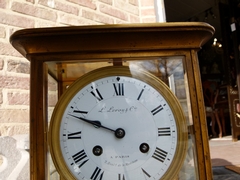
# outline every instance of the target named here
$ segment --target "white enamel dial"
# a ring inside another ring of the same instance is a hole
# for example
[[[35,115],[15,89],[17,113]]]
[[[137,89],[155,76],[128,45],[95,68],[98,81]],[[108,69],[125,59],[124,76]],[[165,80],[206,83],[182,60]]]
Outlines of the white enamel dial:
[[[85,83],[72,97],[64,108],[58,124],[58,136],[61,155],[65,165],[70,173],[75,179],[98,180],[140,180],[153,179],[158,180],[162,178],[168,170],[174,160],[177,151],[179,138],[179,129],[176,120],[176,116],[165,97],[155,88],[148,83],[135,77],[120,75],[108,75],[98,78],[93,78],[90,83]]]

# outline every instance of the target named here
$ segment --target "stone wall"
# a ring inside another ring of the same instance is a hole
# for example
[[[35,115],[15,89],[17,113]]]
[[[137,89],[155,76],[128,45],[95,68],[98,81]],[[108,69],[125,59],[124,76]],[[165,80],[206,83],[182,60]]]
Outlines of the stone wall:
[[[30,130],[28,125],[29,119],[29,62],[16,51],[14,49],[9,42],[9,38],[14,31],[25,28],[51,27],[56,26],[86,25],[97,24],[110,24],[133,23],[155,22],[154,0],[0,0],[0,115],[0,136],[12,136],[16,134],[26,134]],[[51,97],[50,105],[54,105],[57,97]],[[54,9],[47,4],[52,1],[54,2]]]
[[[134,23],[139,23],[156,22],[154,6],[154,0],[0,0],[0,180],[29,179],[29,162],[28,145],[29,123],[29,61],[20,55],[9,43],[9,39],[12,33],[19,29],[45,27],[90,25],[95,24],[111,24]],[[57,101],[56,92],[56,85],[49,76],[50,87],[49,85],[49,105],[52,109]]]

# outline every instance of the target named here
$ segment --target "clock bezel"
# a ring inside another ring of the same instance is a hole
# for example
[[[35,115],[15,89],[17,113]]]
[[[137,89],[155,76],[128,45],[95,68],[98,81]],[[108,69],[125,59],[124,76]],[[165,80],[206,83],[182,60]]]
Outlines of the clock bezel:
[[[75,180],[75,178],[70,171],[64,160],[63,156],[61,152],[60,141],[60,135],[59,137],[61,120],[65,110],[68,105],[77,92],[90,83],[99,79],[104,78],[110,76],[125,76],[135,78],[140,80],[148,84],[158,91],[164,98],[168,104],[172,111],[175,119],[177,131],[177,146],[175,154],[173,159],[177,159],[177,161],[173,160],[171,164],[168,169],[162,177],[161,180],[172,179],[176,177],[180,170],[184,161],[187,150],[188,135],[186,119],[184,113],[180,104],[176,97],[165,83],[155,76],[149,72],[137,69],[131,69],[127,66],[106,66],[108,67],[99,68],[83,75],[72,84],[68,88],[60,98],[54,109],[51,119],[49,129],[49,142],[50,152],[55,166],[59,174],[66,179],[70,179]]]

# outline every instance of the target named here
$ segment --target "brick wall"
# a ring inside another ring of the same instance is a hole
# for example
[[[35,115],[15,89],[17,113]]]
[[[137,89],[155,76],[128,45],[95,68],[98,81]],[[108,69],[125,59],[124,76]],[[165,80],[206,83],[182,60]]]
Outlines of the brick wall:
[[[9,38],[14,31],[25,28],[50,27],[59,26],[80,25],[103,24],[141,23],[151,22],[155,22],[154,0],[54,0],[55,4],[54,8],[48,6],[48,0],[0,0],[0,136],[12,136],[18,134],[28,134],[29,130],[29,62],[24,58],[13,48],[9,42]],[[56,102],[56,96],[54,92],[56,85],[51,81],[53,81],[49,76],[49,80],[51,84],[49,92],[50,96],[49,101],[49,105],[53,107]]]

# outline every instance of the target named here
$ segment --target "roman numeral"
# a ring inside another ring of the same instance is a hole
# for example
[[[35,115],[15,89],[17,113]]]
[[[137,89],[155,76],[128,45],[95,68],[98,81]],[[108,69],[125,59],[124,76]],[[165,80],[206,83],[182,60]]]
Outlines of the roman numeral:
[[[150,175],[142,168],[141,168],[143,173],[149,178],[152,176]]]
[[[93,173],[90,178],[90,179],[95,180],[102,180],[104,172],[105,171],[101,172],[101,169],[97,167],[96,167]]]
[[[124,84],[122,83],[113,83],[114,89],[117,96],[124,96]]]
[[[124,175],[118,174],[118,180],[125,180],[125,176]]]
[[[161,162],[164,162],[168,153],[165,151],[157,147],[155,151],[152,156],[152,157]]]
[[[171,132],[170,127],[165,127],[163,128],[158,128],[158,136],[170,136],[171,134]]]
[[[98,89],[97,88],[92,91],[91,92],[92,95],[99,101],[103,100],[103,98]],[[94,88],[92,87],[91,87],[92,89]]]
[[[137,99],[137,100],[141,100],[140,99],[143,93],[144,89],[142,89]]]
[[[89,112],[85,111],[77,110],[73,110],[73,114],[74,113],[87,114]]]
[[[89,159],[87,157],[86,152],[85,154],[84,150],[82,150],[71,157],[73,158],[73,159],[75,163],[79,163],[80,161],[79,167],[78,165],[79,168],[85,164]]]
[[[67,136],[67,139],[81,139],[81,131],[73,133],[69,133]],[[66,134],[63,134],[63,136],[66,136]]]
[[[158,106],[151,111],[152,114],[154,115],[158,113],[162,110],[163,110],[163,106],[161,105]]]

